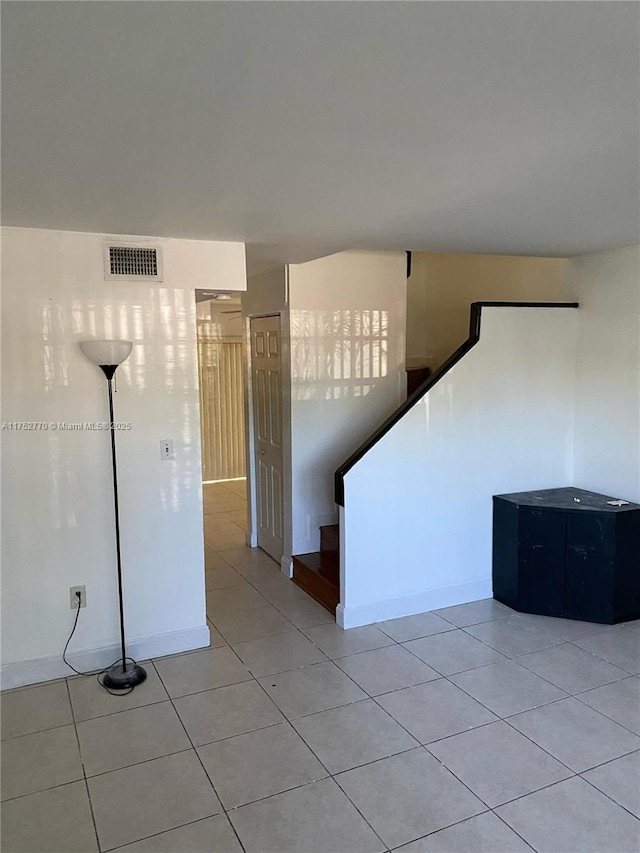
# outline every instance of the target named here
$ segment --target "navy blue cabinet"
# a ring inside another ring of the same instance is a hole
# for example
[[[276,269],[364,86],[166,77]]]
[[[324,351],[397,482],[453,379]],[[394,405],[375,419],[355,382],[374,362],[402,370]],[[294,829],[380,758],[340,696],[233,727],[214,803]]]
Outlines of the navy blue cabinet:
[[[562,488],[494,496],[493,529],[493,592],[496,599],[519,611],[610,624],[640,617],[640,505],[632,503],[617,505],[617,499],[575,488]]]

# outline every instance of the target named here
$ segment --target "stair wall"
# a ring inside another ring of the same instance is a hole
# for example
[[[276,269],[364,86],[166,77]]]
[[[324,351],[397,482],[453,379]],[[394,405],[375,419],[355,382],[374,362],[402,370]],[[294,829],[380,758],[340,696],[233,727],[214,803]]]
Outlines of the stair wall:
[[[484,308],[481,336],[476,346],[358,461],[344,476],[344,507],[341,512],[342,568],[342,597],[336,620],[346,628],[491,596],[491,503],[492,494],[553,487],[571,482],[573,475],[573,425],[577,310],[573,308]]]

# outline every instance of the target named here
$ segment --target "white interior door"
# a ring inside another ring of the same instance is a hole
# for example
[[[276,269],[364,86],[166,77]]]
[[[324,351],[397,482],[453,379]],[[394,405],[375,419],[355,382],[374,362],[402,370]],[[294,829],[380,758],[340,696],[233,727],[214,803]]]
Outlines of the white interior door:
[[[258,545],[280,563],[283,552],[283,466],[281,380],[282,372],[280,326],[280,315],[251,319],[251,334],[252,385],[257,511]]]

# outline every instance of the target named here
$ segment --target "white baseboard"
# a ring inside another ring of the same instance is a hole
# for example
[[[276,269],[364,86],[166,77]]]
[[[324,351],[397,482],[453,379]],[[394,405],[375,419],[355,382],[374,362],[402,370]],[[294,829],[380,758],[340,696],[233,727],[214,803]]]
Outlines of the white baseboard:
[[[127,653],[139,661],[210,646],[210,628],[205,624],[204,626],[127,640]],[[60,655],[38,658],[3,665],[0,671],[0,689],[4,690],[73,675],[73,671],[65,664]],[[117,660],[120,652],[119,645],[114,645],[68,654],[68,659],[76,669],[87,672],[104,668]]]
[[[258,545],[258,536],[256,532],[247,531],[245,541],[247,546],[251,548],[256,548]]]
[[[416,614],[432,610],[492,597],[492,583],[490,578],[458,585],[425,591],[405,596],[349,607],[339,603],[336,613],[337,624],[345,629],[363,626],[378,622]]]
[[[289,579],[293,577],[293,564],[292,559],[286,556],[282,556],[280,563],[281,569],[282,574],[286,576]]]

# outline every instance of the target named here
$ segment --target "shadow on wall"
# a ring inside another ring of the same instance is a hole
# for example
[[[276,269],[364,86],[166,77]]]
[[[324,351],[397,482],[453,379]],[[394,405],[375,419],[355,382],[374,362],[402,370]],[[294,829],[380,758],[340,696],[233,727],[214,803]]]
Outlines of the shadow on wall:
[[[346,309],[331,311],[291,310],[291,351],[292,397],[295,401],[312,400],[331,400],[349,397],[364,397],[376,386],[375,380],[385,377],[388,372],[388,350],[389,312],[384,310],[366,309]]]

